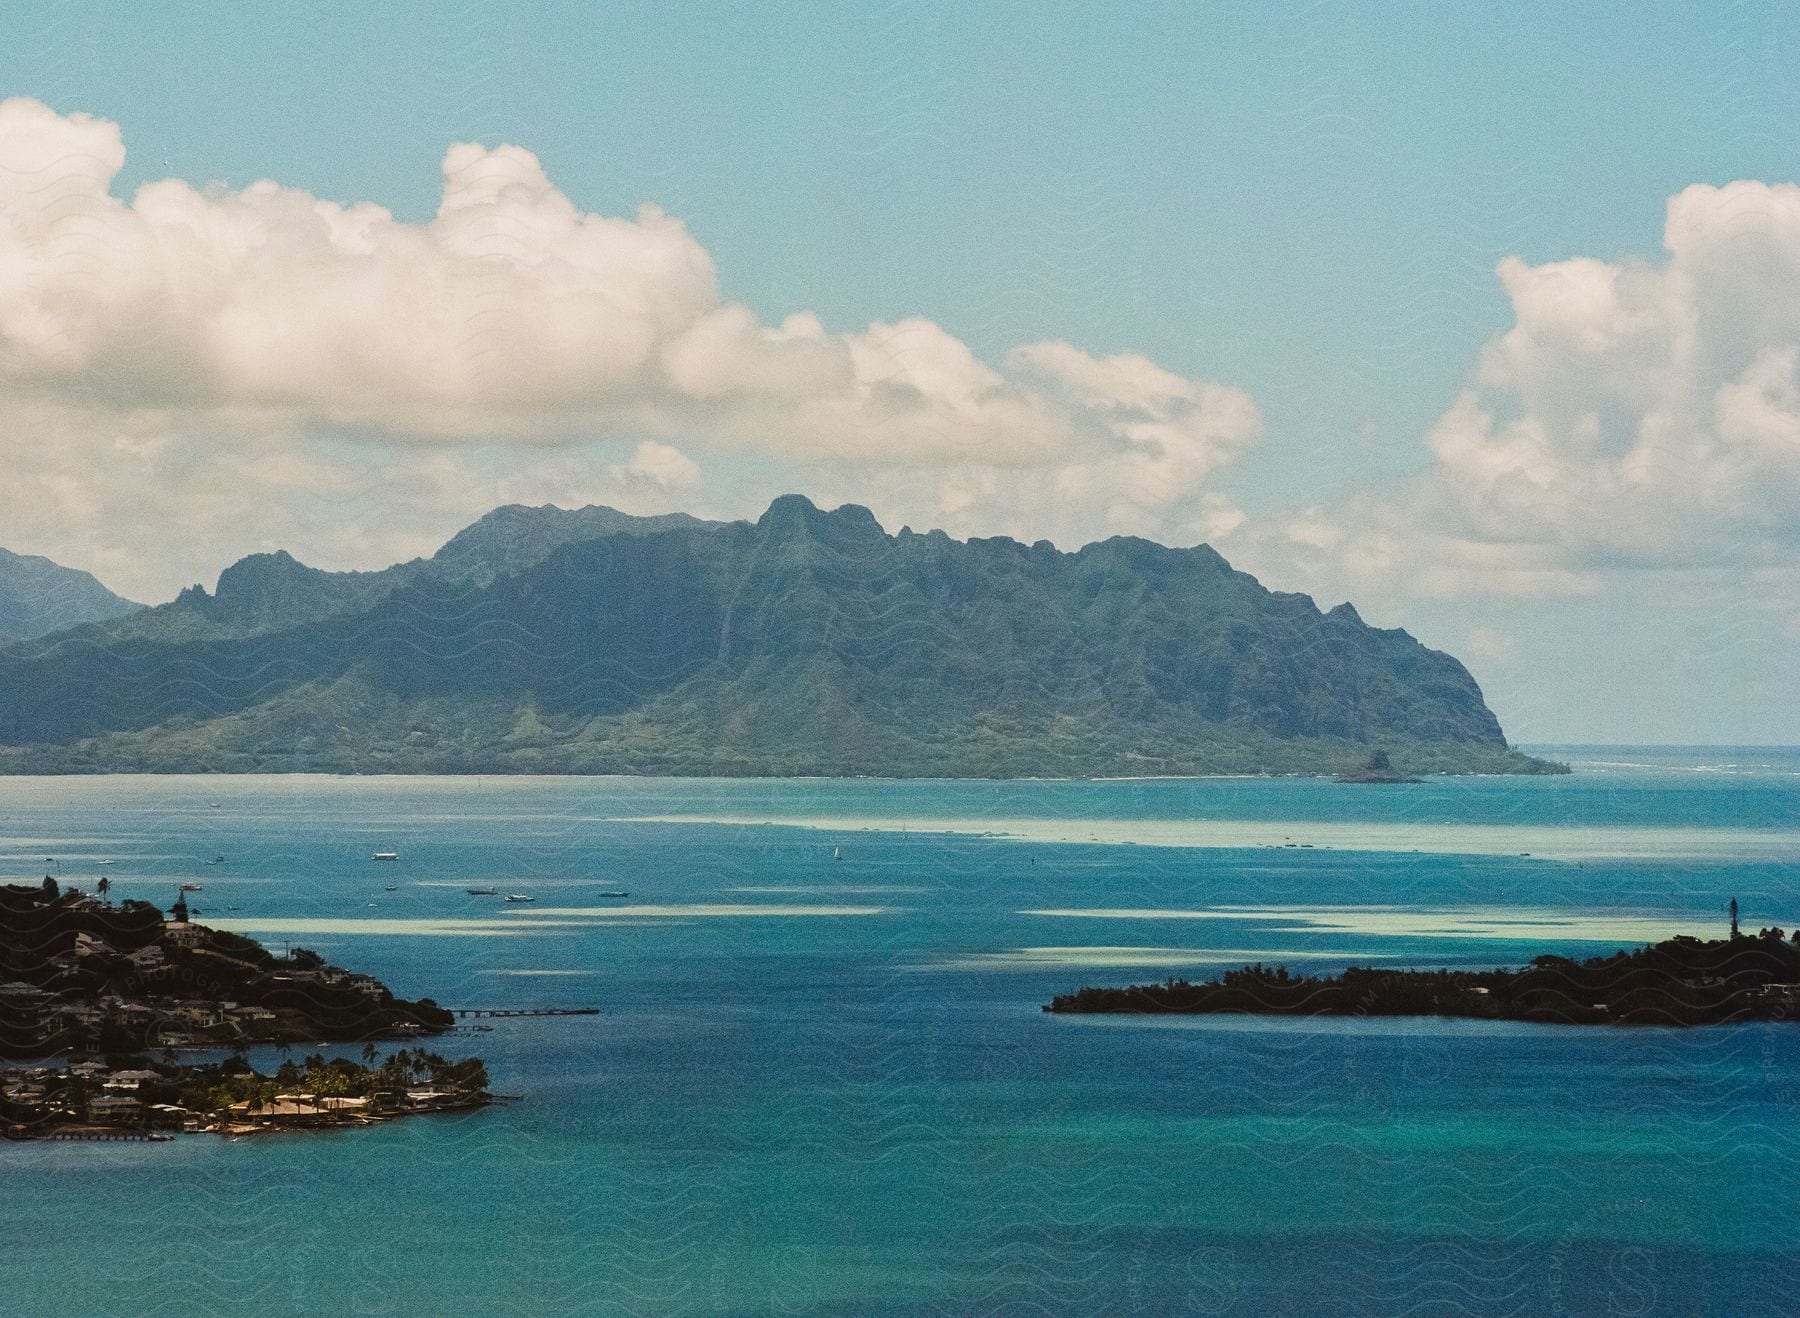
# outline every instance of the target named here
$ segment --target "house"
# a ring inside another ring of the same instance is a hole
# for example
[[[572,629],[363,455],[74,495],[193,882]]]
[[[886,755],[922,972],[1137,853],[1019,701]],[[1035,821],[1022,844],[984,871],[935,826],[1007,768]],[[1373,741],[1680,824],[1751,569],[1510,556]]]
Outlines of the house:
[[[191,947],[204,941],[208,932],[204,927],[192,924],[184,920],[169,920],[164,922],[164,937],[177,947]]]
[[[103,1082],[103,1088],[110,1093],[122,1093],[135,1094],[140,1084],[146,1081],[155,1081],[161,1078],[157,1072],[146,1070],[119,1070],[111,1073]]]
[[[175,1005],[169,1013],[171,1017],[190,1025],[204,1028],[218,1025],[224,1022],[225,1017],[221,1008],[213,1004],[202,1002],[183,1002]]]
[[[106,1094],[91,1099],[88,1104],[88,1113],[91,1120],[98,1122],[131,1120],[136,1117],[142,1108],[137,1098],[117,1094]]]

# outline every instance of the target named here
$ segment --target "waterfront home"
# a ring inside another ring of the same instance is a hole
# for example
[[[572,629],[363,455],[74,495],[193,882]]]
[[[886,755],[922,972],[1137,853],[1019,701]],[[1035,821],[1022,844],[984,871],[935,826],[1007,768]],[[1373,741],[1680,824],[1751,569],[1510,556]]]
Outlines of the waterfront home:
[[[133,1120],[142,1109],[138,1098],[115,1094],[104,1094],[90,1100],[87,1106],[89,1119],[98,1122]]]
[[[218,1005],[198,1001],[176,1003],[169,1012],[170,1017],[192,1026],[207,1028],[223,1024],[226,1018],[223,1009]]]

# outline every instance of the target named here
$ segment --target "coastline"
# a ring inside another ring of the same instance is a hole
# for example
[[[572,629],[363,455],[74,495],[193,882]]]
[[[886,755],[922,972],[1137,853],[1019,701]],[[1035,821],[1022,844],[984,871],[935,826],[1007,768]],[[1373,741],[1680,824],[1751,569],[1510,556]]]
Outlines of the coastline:
[[[111,880],[98,879],[93,897],[46,874],[42,883],[0,887],[0,1137],[59,1138],[97,1126],[119,1131],[231,1132],[240,1127],[318,1128],[363,1125],[419,1113],[485,1106],[492,1100],[481,1058],[448,1059],[421,1047],[396,1049],[382,1060],[375,1040],[413,1042],[452,1030],[456,1016],[430,999],[402,1000],[377,978],[332,965],[315,952],[291,946],[279,958],[251,937],[191,921],[184,884],[166,918],[156,905],[137,899],[108,900]],[[361,1062],[314,1053],[296,1067],[292,1049],[313,1040],[362,1044]],[[252,1068],[242,1050],[259,1044],[277,1047],[285,1057],[272,1076]],[[218,1063],[181,1062],[183,1052],[233,1050]]]

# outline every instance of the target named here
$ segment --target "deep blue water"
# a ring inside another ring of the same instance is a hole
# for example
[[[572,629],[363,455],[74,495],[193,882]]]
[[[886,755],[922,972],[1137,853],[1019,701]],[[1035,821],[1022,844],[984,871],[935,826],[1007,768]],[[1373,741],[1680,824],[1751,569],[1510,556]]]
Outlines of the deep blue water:
[[[1749,927],[1800,923],[1800,751],[1565,748],[1577,775],[1366,788],[1287,780],[996,783],[563,779],[112,778],[0,780],[0,874],[81,884],[109,871],[118,894],[170,901],[180,879],[201,880],[200,919],[306,947],[448,1005],[598,1004],[602,1017],[505,1021],[441,1045],[486,1056],[497,1089],[524,1101],[468,1117],[421,1119],[343,1135],[125,1146],[0,1145],[0,1313],[278,1313],[1787,1313],[1800,1289],[1800,1197],[1795,1187],[1800,1029],[1603,1030],[1437,1021],[1144,1020],[1047,1017],[1037,1007],[1056,992],[1271,959],[1318,971],[1349,964],[1513,964],[1545,949],[1588,955],[1681,929],[1719,933],[1732,895]],[[537,899],[519,907],[463,891],[490,884]]]

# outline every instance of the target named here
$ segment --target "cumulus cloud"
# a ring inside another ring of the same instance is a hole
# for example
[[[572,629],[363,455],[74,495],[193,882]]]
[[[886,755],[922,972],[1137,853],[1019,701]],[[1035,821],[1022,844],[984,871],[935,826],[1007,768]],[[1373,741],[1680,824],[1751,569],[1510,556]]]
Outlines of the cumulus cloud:
[[[692,459],[675,447],[655,441],[644,441],[637,446],[630,459],[614,471],[616,475],[641,480],[666,489],[686,489],[698,486],[701,480],[701,469]]]
[[[1668,202],[1664,260],[1610,262],[1581,258],[1535,265],[1509,258],[1497,270],[1513,311],[1513,326],[1485,347],[1470,383],[1429,432],[1430,473],[1411,489],[1289,518],[1264,543],[1340,584],[1379,584],[1425,594],[1551,594],[1593,591],[1617,571],[1742,575],[1794,567],[1800,544],[1800,187],[1740,181],[1721,187],[1691,186]]]
[[[575,448],[580,466],[622,489],[696,490],[715,459],[887,490],[894,516],[981,519],[1043,501],[1081,534],[1228,524],[1236,514],[1206,482],[1261,432],[1256,407],[1243,392],[1175,375],[1138,356],[1095,357],[1063,342],[1023,346],[992,365],[935,323],[914,317],[836,333],[805,311],[771,324],[721,295],[711,256],[680,221],[649,205],[627,219],[583,212],[548,179],[537,157],[516,146],[453,145],[444,156],[442,200],[430,221],[407,224],[374,202],[338,203],[265,180],[237,190],[167,179],[143,184],[128,201],[110,191],[126,155],[118,125],[18,98],[0,103],[0,421],[8,429],[12,495],[0,511],[27,519],[52,507],[72,524],[118,516],[120,499],[181,495],[148,489],[202,451],[233,468],[237,503],[291,492],[293,481],[356,482],[373,466],[404,470],[385,448],[413,446],[415,458],[487,445],[489,455],[466,469],[501,478]],[[108,490],[106,472],[132,472],[132,488]]]

